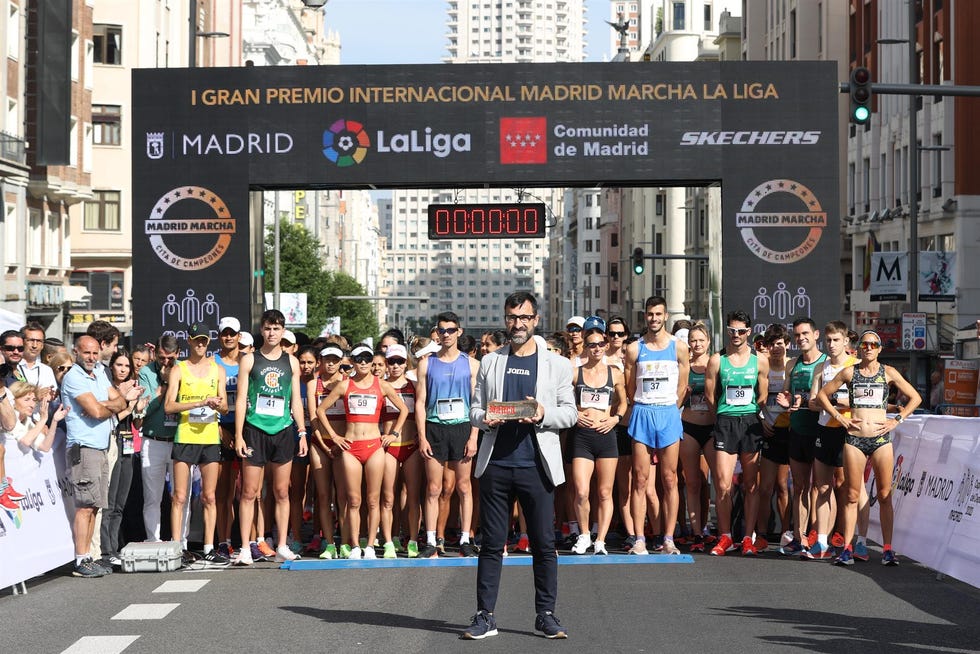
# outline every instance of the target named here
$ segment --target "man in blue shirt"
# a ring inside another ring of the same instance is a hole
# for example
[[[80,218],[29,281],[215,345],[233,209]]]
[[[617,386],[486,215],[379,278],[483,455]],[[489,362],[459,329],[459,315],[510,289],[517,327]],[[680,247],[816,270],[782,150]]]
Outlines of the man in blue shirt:
[[[74,489],[76,512],[73,523],[73,534],[75,549],[75,568],[73,574],[80,577],[100,577],[107,573],[106,569],[92,560],[89,554],[98,509],[108,507],[108,490],[110,471],[108,452],[115,414],[126,408],[128,401],[137,399],[142,391],[133,381],[125,382],[118,390],[112,386],[99,361],[101,347],[97,340],[89,336],[81,336],[76,344],[76,364],[66,374],[62,382],[63,403],[70,409],[66,417],[67,439],[67,466]]]

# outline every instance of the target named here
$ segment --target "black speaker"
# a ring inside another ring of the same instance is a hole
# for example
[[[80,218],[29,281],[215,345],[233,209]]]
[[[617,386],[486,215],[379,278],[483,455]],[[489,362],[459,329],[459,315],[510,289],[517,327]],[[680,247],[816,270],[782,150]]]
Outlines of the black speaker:
[[[38,50],[35,74],[37,93],[37,131],[33,145],[36,163],[43,166],[56,165],[71,165],[77,163],[70,161],[71,77],[72,0],[37,0],[37,40]]]

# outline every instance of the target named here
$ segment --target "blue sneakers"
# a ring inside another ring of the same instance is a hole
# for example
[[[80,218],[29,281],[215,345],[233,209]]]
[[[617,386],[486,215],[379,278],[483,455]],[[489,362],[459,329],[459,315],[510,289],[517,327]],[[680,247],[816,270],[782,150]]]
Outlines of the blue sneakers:
[[[841,553],[834,561],[834,565],[849,566],[854,564],[851,550],[845,548]]]
[[[460,639],[477,640],[492,636],[496,636],[498,632],[493,614],[481,609],[474,616],[470,626],[461,633]]]
[[[899,562],[893,549],[888,549],[883,552],[881,561],[882,565],[889,566],[898,566]]]
[[[832,553],[830,547],[817,542],[816,541],[811,548],[800,555],[801,559],[814,560],[822,560],[832,558]]]
[[[534,627],[536,631],[541,631],[545,638],[552,639],[563,639],[567,638],[567,631],[560,623],[557,617],[550,611],[545,611],[537,615]]]
[[[779,550],[782,555],[791,556],[798,556],[802,554],[806,551],[799,541],[794,539],[784,546]]]

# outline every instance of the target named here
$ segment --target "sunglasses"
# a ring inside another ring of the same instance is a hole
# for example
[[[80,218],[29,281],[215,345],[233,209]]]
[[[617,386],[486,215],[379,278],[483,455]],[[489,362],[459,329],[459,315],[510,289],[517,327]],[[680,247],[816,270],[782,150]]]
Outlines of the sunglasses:
[[[872,349],[872,350],[880,348],[880,343],[874,342],[861,342],[860,347],[864,349]]]
[[[17,352],[24,352],[25,348],[24,346],[3,346],[3,350],[5,351],[12,352],[16,351]]]
[[[604,342],[594,342],[590,343],[586,343],[586,347],[591,348],[600,348],[605,346],[607,344]]]
[[[357,364],[361,364],[370,363],[373,361],[373,355],[360,355],[352,357],[352,361]]]
[[[386,361],[390,365],[403,365],[406,363],[406,359],[402,358],[391,358]]]
[[[57,366],[57,371],[61,372],[65,372],[71,369],[72,365],[60,365],[62,366]]]
[[[519,321],[526,324],[535,318],[535,314],[506,314],[505,317],[505,322],[509,323],[513,323]]]
[[[622,338],[626,336],[628,332],[622,331],[607,331],[607,335],[611,338]]]
[[[453,327],[448,328],[437,328],[437,332],[441,335],[446,335],[444,334],[452,335],[458,332],[458,328]]]
[[[727,330],[730,334],[735,335],[744,335],[748,334],[751,330],[750,328],[738,328],[728,327]]]
[[[572,327],[567,327],[566,330],[569,333],[579,333],[583,331],[581,327],[575,326],[570,326]]]
[[[347,364],[343,364],[339,366],[339,370],[342,372],[349,372],[353,369],[353,365]]]

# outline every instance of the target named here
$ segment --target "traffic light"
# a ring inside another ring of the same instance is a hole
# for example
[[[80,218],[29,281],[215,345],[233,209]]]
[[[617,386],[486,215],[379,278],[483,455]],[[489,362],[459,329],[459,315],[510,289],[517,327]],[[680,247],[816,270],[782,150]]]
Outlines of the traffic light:
[[[857,67],[851,72],[849,88],[850,92],[850,122],[860,125],[867,123],[871,115],[871,105],[872,91],[870,70],[864,67]]]
[[[642,248],[638,247],[634,249],[632,258],[634,274],[643,274],[644,270],[644,252]]]

